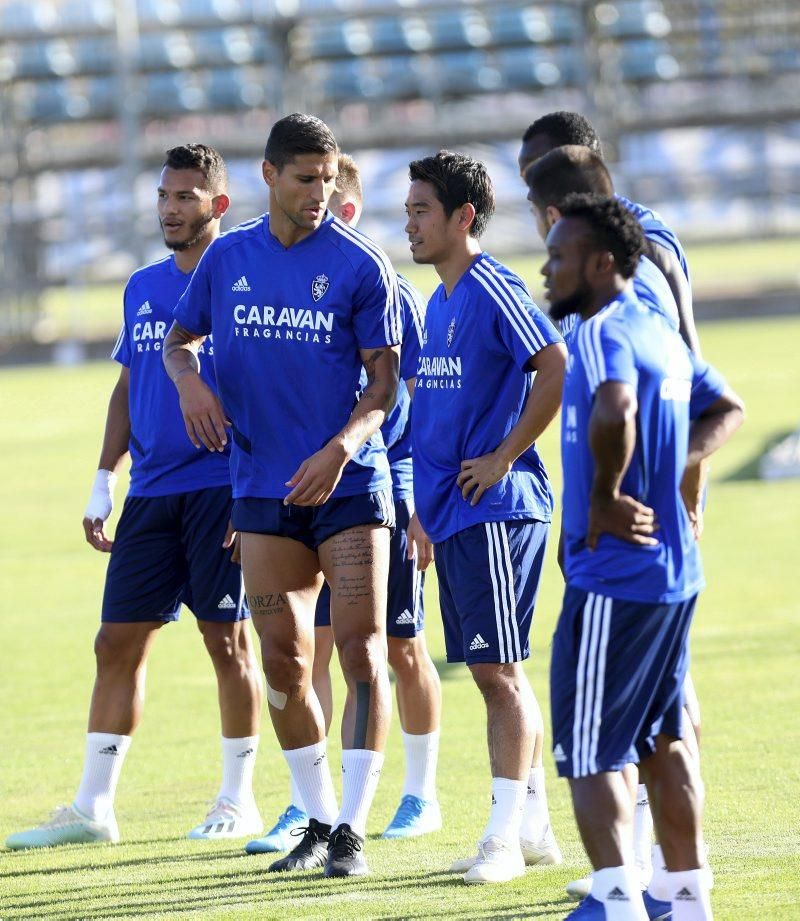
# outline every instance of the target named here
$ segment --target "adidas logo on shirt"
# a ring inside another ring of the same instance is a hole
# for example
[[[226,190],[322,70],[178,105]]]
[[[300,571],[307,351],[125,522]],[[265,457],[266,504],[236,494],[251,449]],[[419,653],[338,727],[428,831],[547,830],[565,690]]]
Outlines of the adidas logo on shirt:
[[[228,594],[218,603],[218,609],[222,610],[225,609],[235,609],[237,606],[229,594]]]
[[[553,752],[554,760],[557,762],[562,762],[567,760],[567,757],[565,753],[561,744],[560,743],[555,746]]]
[[[696,901],[695,897],[688,888],[684,887],[675,895],[673,900]]]
[[[116,744],[111,745],[103,748],[99,751],[99,754],[103,754],[115,756],[119,754]]]
[[[246,276],[241,276],[232,286],[231,290],[234,292],[247,292],[251,291],[251,288],[247,281]]]
[[[149,303],[149,301],[145,301],[140,307],[137,312],[137,316],[152,314],[152,309]]]
[[[476,634],[471,643],[469,649],[471,651],[476,651],[476,650],[489,648],[489,644],[486,642],[480,634]]]
[[[401,625],[413,625],[415,622],[414,616],[411,613],[409,609],[405,609],[396,619],[396,624]]]
[[[623,901],[630,901],[629,897],[618,887],[615,886],[607,895],[606,898],[610,900]]]

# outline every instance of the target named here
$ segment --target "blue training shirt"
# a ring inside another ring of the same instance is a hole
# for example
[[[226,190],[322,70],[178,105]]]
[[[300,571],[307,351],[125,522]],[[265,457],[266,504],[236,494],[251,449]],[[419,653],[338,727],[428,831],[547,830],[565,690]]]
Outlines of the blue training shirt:
[[[129,445],[131,460],[129,495],[141,497],[163,496],[230,484],[229,452],[215,453],[196,449],[188,438],[179,405],[178,395],[162,364],[162,343],[172,323],[172,312],[192,275],[183,273],[176,264],[173,254],[134,272],[126,285],[123,301],[123,324],[111,357],[129,369],[129,411],[131,430]],[[209,338],[201,349],[201,376],[212,389],[216,390],[214,364],[213,357],[213,344]]]
[[[479,254],[447,298],[443,284],[434,292],[427,309],[424,340],[418,364],[414,400],[414,420],[412,428],[415,506],[421,522],[432,542],[439,542],[472,525],[492,521],[535,519],[548,523],[553,513],[553,496],[545,468],[533,445],[516,460],[510,473],[487,491],[473,508],[455,483],[463,461],[493,452],[518,422],[531,389],[533,376],[526,368],[531,357],[546,346],[564,341],[545,315],[534,304],[522,280],[486,253]]]
[[[233,425],[231,472],[235,497],[284,498],[290,490],[285,484],[304,461],[320,449],[346,425],[357,400],[362,364],[359,350],[400,344],[402,335],[397,278],[388,258],[369,238],[328,214],[318,229],[288,249],[271,233],[267,214],[225,233],[208,247],[173,315],[181,326],[199,335],[214,334],[216,368],[221,400]],[[378,432],[365,443],[347,465],[333,494],[336,498],[379,490],[390,486],[389,466],[382,438]]]
[[[399,291],[402,310],[403,335],[400,359],[400,381],[396,405],[388,415],[381,431],[387,450],[391,473],[394,500],[405,500],[413,498],[413,476],[411,430],[412,402],[405,382],[416,377],[418,360],[422,343],[426,305],[422,294],[402,276],[398,275]]]
[[[563,519],[566,578],[569,585],[615,598],[650,603],[676,603],[694,595],[704,586],[701,559],[679,491],[686,463],[690,422],[720,397],[726,385],[719,372],[692,354],[663,318],[641,303],[630,288],[591,318],[578,324],[569,355],[562,407],[561,444],[564,488]],[[655,510],[658,525],[656,546],[638,546],[603,533],[594,552],[585,547],[590,497],[595,466],[587,435],[595,392],[606,380],[627,383],[636,391],[638,403],[636,446],[620,490]]]

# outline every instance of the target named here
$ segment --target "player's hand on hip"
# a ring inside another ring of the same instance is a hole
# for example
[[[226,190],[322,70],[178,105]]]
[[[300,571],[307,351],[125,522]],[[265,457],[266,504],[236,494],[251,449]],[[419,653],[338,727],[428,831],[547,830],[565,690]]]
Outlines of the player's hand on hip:
[[[468,500],[472,496],[470,504],[476,506],[486,490],[497,483],[510,472],[511,466],[508,461],[502,458],[495,452],[490,453],[473,459],[464,460],[461,465],[461,471],[458,476],[456,482],[462,493],[463,499]]]
[[[331,496],[339,482],[345,465],[350,459],[339,441],[333,439],[320,450],[304,461],[286,484],[291,490],[284,500],[284,505],[313,506],[321,505]]]
[[[100,469],[96,473],[92,489],[82,521],[86,541],[97,550],[103,552],[111,552],[113,543],[104,532],[104,523],[111,515],[113,508],[113,495],[117,477],[111,470]]]
[[[407,530],[407,556],[409,560],[416,558],[418,571],[424,571],[434,559],[434,547],[424,530],[415,511],[410,521]]]
[[[218,398],[196,372],[190,371],[177,378],[176,383],[179,394],[180,406],[189,439],[196,448],[205,446],[208,450],[222,452],[227,444],[226,428],[231,425]]]
[[[631,497],[623,494],[617,496],[597,495],[593,494],[590,501],[589,516],[586,544],[590,550],[596,549],[600,535],[606,533],[628,542],[642,546],[655,546],[659,542],[652,536],[658,527],[654,510]]]
[[[222,545],[223,549],[232,549],[231,558],[231,562],[241,565],[241,550],[239,534],[233,527],[232,521],[229,521],[227,527],[225,536]]]

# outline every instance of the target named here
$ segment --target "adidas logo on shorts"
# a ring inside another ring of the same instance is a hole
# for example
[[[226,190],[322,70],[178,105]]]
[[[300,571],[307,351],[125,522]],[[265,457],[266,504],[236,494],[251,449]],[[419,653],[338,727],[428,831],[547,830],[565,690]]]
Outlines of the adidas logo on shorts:
[[[228,594],[218,603],[218,609],[222,610],[229,609],[235,609],[237,606],[229,594]]]
[[[567,757],[565,753],[561,744],[560,743],[555,746],[553,753],[553,757],[556,762],[563,762],[567,760]]]
[[[396,619],[396,625],[412,625],[415,623],[415,619],[409,609],[405,609]]]
[[[610,900],[623,901],[630,901],[629,897],[618,887],[615,886],[607,895],[606,898]]]
[[[152,309],[147,299],[140,307],[137,312],[137,316],[147,315],[152,313]]]
[[[696,901],[696,898],[691,892],[688,888],[684,887],[673,897],[673,900]]]
[[[476,634],[471,643],[469,649],[471,651],[475,651],[481,649],[485,649],[489,648],[489,644],[484,640],[480,633]]]
[[[241,276],[232,286],[231,290],[234,292],[247,292],[251,291],[251,288],[247,281],[246,276]]]

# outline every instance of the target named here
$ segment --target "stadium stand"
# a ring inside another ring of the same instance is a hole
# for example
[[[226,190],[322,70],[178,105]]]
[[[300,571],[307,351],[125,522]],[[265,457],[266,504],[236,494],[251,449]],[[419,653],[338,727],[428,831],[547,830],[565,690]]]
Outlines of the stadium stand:
[[[547,110],[576,107],[590,115],[608,141],[606,150],[631,192],[657,204],[680,192],[693,198],[683,211],[706,233],[702,201],[736,196],[735,232],[750,232],[755,204],[771,188],[775,219],[762,215],[758,225],[762,234],[800,228],[797,200],[789,217],[774,192],[796,181],[800,163],[784,142],[800,133],[800,6],[793,0],[760,5],[744,0],[433,0],[412,4],[405,0],[165,0],[0,0],[0,197],[11,204],[12,224],[0,230],[0,298],[16,299],[22,272],[41,286],[65,280],[51,251],[63,245],[72,231],[64,216],[74,204],[66,194],[60,216],[44,210],[36,177],[46,171],[60,172],[65,190],[81,188],[80,174],[94,170],[121,170],[131,213],[141,211],[141,177],[157,163],[165,147],[198,135],[221,148],[234,168],[256,156],[274,112],[313,110],[329,121],[347,149],[383,151],[366,159],[376,165],[393,148],[425,149],[487,142],[504,171],[499,186],[512,213],[495,248],[519,248],[519,230],[526,215],[514,183],[515,143],[528,123]],[[155,228],[111,221],[103,230],[120,259],[93,261],[97,246],[85,246],[75,271],[85,281],[136,263],[159,246]],[[718,151],[734,151],[769,123],[756,155],[736,170],[719,166]],[[243,219],[262,198],[255,170],[232,218]],[[3,321],[6,334],[27,335],[32,323]],[[1,313],[2,317],[35,315],[35,306]],[[385,215],[372,213],[382,231]],[[24,258],[16,238],[27,240]],[[687,165],[686,144],[696,153]]]

